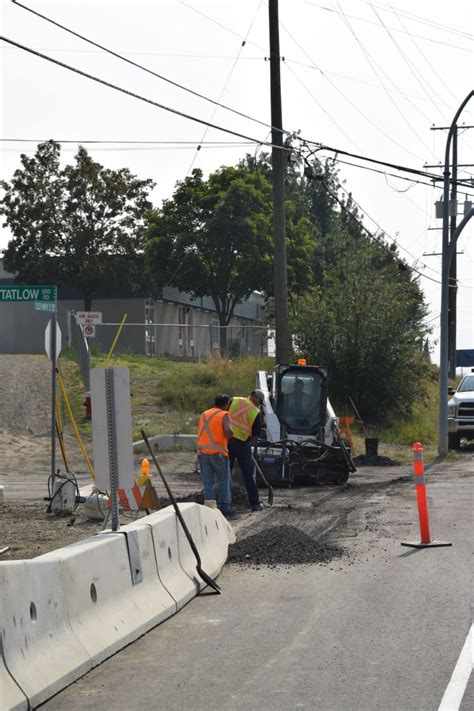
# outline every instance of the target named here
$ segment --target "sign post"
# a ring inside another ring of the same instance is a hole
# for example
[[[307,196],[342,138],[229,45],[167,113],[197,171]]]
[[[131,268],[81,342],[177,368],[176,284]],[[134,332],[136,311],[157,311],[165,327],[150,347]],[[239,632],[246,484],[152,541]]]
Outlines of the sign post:
[[[56,410],[55,406],[56,398],[56,373],[57,361],[61,348],[61,333],[55,312],[45,329],[45,350],[52,363],[51,389],[52,393],[51,422],[51,491],[53,491],[56,468],[55,462],[56,458],[55,443],[56,445]]]

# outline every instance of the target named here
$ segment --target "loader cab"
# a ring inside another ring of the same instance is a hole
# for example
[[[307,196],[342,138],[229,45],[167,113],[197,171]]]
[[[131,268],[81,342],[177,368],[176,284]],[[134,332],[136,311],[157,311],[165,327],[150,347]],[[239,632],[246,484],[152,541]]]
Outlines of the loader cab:
[[[328,388],[327,369],[315,366],[289,365],[288,366],[280,365],[273,370],[273,381],[272,385],[273,405],[279,420],[286,430],[287,434],[314,436],[324,438],[324,430],[326,422]]]

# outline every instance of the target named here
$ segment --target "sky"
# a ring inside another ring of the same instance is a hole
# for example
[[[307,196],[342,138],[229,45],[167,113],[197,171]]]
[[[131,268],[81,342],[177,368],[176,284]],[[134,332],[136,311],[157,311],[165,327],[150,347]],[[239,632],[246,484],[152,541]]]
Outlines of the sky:
[[[20,164],[20,154],[33,155],[38,142],[52,138],[62,143],[63,162],[71,162],[81,142],[96,160],[110,168],[128,167],[135,175],[157,182],[151,197],[156,206],[171,196],[176,182],[199,166],[206,175],[223,164],[234,164],[247,153],[255,154],[269,137],[270,107],[268,5],[264,0],[93,0],[23,0],[27,6],[168,79],[246,116],[238,115],[111,56],[6,0],[0,0],[1,34],[7,38],[148,99],[242,135],[244,139],[202,124],[119,92],[0,41],[0,179],[9,180]],[[340,180],[358,204],[368,231],[384,230],[389,240],[398,242],[400,255],[416,270],[429,307],[433,360],[438,361],[441,265],[441,220],[436,219],[434,203],[442,197],[442,185],[420,177],[421,184],[400,179],[414,176],[341,155],[340,150],[416,169],[442,176],[447,131],[431,128],[449,126],[460,104],[473,88],[474,6],[471,0],[372,0],[279,0],[283,128],[338,151],[319,150],[319,158],[337,156]],[[458,348],[474,348],[474,219],[458,239]],[[458,176],[468,182],[474,170],[474,100],[465,107],[457,125],[473,126],[458,131]],[[465,200],[474,200],[474,186],[459,188],[460,221]],[[0,251],[10,238],[8,228],[0,228]],[[375,172],[346,164],[350,162],[383,172]]]

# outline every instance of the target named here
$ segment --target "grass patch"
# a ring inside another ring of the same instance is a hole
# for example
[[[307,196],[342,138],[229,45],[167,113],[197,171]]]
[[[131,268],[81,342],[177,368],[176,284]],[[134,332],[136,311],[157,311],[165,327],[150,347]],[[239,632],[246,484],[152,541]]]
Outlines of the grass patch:
[[[132,355],[117,355],[109,365],[129,368],[131,384],[132,428],[134,441],[141,438],[140,431],[142,427],[149,435],[175,433],[192,434],[196,432],[199,413],[212,405],[216,394],[223,392],[233,395],[247,395],[255,386],[257,370],[270,370],[275,362],[270,358],[248,358],[231,362],[218,358],[213,358],[203,363],[177,362],[163,359]],[[83,405],[84,391],[78,366],[69,353],[61,357],[60,367],[76,421],[81,434],[89,439],[92,434],[91,422],[86,419]],[[105,356],[92,356],[91,367],[104,367]]]
[[[181,362],[135,355],[118,355],[113,358],[113,366],[128,367],[130,371],[132,398],[132,427],[134,440],[140,439],[140,429],[144,429],[149,435],[175,433],[192,434],[196,432],[198,415],[212,404],[216,394],[222,392],[232,395],[247,395],[255,386],[257,370],[271,370],[274,365],[273,358],[255,357],[232,361],[214,358],[202,363]],[[411,446],[418,440],[423,444],[426,461],[433,461],[437,456],[438,418],[438,390],[437,371],[433,370],[432,374],[424,382],[420,397],[412,412],[404,418],[395,418],[385,427],[369,426],[367,432],[369,437],[379,437],[379,454],[404,463],[410,462],[412,458]],[[91,422],[86,420],[83,405],[84,391],[78,366],[69,353],[61,357],[60,366],[77,423],[82,435],[89,439],[92,434]],[[365,433],[359,425],[353,425],[352,430],[356,454],[365,453]],[[92,356],[92,367],[104,367],[105,356]],[[352,414],[349,409],[337,409],[337,414]]]

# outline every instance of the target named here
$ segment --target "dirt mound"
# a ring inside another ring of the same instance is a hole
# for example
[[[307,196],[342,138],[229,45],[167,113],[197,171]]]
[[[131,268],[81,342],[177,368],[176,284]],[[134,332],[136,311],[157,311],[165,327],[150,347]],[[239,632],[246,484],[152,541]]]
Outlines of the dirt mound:
[[[0,411],[0,432],[22,435],[44,435],[50,432],[51,422],[51,362],[41,356],[19,355],[0,355],[0,400],[2,404]]]
[[[251,566],[266,565],[273,567],[280,565],[288,566],[302,564],[327,563],[342,554],[341,549],[329,544],[320,538],[311,536],[296,527],[289,525],[280,525],[271,527],[238,541],[229,548],[229,563]]]

